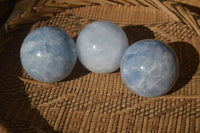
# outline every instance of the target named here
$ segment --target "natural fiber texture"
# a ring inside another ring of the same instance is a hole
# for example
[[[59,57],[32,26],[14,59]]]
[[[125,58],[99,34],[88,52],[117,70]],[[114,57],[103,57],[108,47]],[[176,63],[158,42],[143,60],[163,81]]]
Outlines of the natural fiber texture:
[[[58,1],[52,0],[38,0],[40,1],[35,0],[28,2],[24,0],[24,3],[19,2],[17,5],[19,5],[19,6],[15,8],[14,12],[10,17],[5,26],[6,31],[9,31],[17,28],[22,25],[40,20],[42,19],[40,18],[47,18],[51,17],[55,15],[55,13],[62,12],[67,8],[74,8],[82,6],[102,5],[103,4],[114,5],[118,5],[139,6],[155,8],[163,10],[166,14],[170,15],[174,20],[180,20],[184,23],[185,23],[190,27],[194,29],[200,36],[200,24],[199,15],[196,13],[200,13],[198,7],[190,7],[174,1],[168,0],[165,1],[161,0],[117,0],[113,1],[109,0],[90,0],[86,1],[78,0],[56,0]],[[21,8],[20,9],[21,5],[28,5],[26,6],[22,6],[22,7],[26,7],[26,9],[22,8]]]
[[[145,6],[137,1],[131,1],[131,3],[138,3],[134,5],[122,5],[117,2],[113,5],[111,1],[101,0],[98,5],[85,2],[90,6],[71,8],[56,14],[50,18],[38,21],[33,24],[29,24],[30,27],[17,27],[19,30],[14,30],[5,36],[0,46],[1,53],[0,58],[0,118],[6,121],[11,131],[16,132],[24,133],[41,132],[62,132],[66,133],[87,132],[144,132],[200,132],[200,69],[199,65],[200,39],[198,28],[196,29],[192,26],[191,19],[184,15],[178,19],[171,15],[167,14],[164,7]],[[156,39],[164,42],[171,46],[177,55],[180,63],[180,74],[177,82],[171,91],[167,94],[163,96],[152,98],[145,98],[137,96],[126,88],[122,81],[119,70],[109,74],[96,74],[85,69],[78,60],[75,68],[71,74],[63,81],[51,84],[41,83],[30,78],[21,66],[19,58],[19,49],[24,38],[28,33],[36,28],[43,26],[55,26],[61,28],[76,40],[76,38],[83,27],[96,20],[108,20],[117,24],[124,30],[131,44],[139,40],[146,39]]]

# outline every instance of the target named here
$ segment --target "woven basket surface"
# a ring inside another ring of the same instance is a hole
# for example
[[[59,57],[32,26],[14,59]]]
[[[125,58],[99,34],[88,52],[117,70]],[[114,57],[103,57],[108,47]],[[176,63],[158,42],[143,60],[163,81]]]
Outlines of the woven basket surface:
[[[179,133],[188,132],[200,132],[200,70],[199,63],[200,41],[198,22],[199,14],[195,14],[196,17],[191,18],[192,15],[187,13],[181,17],[176,14],[175,16],[170,13],[166,13],[166,8],[157,4],[157,3],[146,5],[137,1],[127,4],[121,4],[118,2],[128,2],[121,0],[114,3],[111,1],[103,1],[90,4],[92,3],[82,2],[87,6],[79,6],[75,7],[71,4],[73,8],[60,8],[56,2],[47,2],[46,7],[40,8],[36,8],[43,12],[47,7],[51,8],[59,12],[50,17],[43,17],[34,21],[30,20],[28,25],[24,27],[22,20],[18,21],[11,21],[6,24],[11,29],[14,25],[14,30],[4,36],[3,40],[0,45],[0,118],[5,122],[14,133],[32,133],[37,132],[41,133],[62,132],[66,133],[89,132],[91,133],[96,132],[100,133],[109,132],[122,132],[126,133],[131,132],[181,132]],[[127,36],[130,44],[143,39],[156,39],[164,42],[174,50],[179,60],[180,66],[180,73],[177,82],[170,92],[163,96],[152,98],[146,98],[138,96],[131,92],[127,88],[123,83],[119,70],[109,74],[96,74],[85,69],[78,60],[73,72],[67,78],[62,81],[50,84],[38,82],[32,79],[23,69],[20,63],[19,54],[19,50],[23,40],[28,33],[37,28],[43,26],[55,26],[67,32],[75,41],[80,31],[80,30],[90,23],[99,20],[107,20],[117,24],[123,29]],[[51,7],[54,3],[58,7]],[[22,18],[27,21],[27,17]],[[13,20],[20,19],[15,17]],[[181,10],[186,12],[190,10]],[[26,12],[20,15],[28,14]],[[192,18],[195,18],[195,23]]]

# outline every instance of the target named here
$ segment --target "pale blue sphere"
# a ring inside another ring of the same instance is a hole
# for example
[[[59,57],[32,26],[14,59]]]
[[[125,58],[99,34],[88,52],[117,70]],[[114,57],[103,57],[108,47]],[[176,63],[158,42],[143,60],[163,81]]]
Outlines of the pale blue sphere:
[[[121,61],[121,59],[125,51],[128,47],[128,40],[125,34],[120,27],[119,28],[116,24],[106,21],[96,21],[86,26],[80,33],[77,39],[77,44],[76,48],[78,57],[81,63],[89,70],[93,72],[100,73],[100,74],[113,72],[118,69],[119,69]]]
[[[31,32],[24,40],[20,50],[20,57],[22,65],[26,72],[34,79],[42,82],[46,82],[49,83],[59,81],[67,77],[71,72],[76,62],[77,58],[76,52],[75,49],[75,44],[71,37],[68,35],[63,31],[55,27],[40,27]]]
[[[175,53],[171,50],[172,49],[162,42],[155,40],[143,40],[138,42],[137,42],[130,46],[127,50],[123,56],[120,68],[122,78],[124,82],[128,89],[129,89],[136,94],[140,96],[147,97],[154,97],[162,95],[168,92],[172,87],[176,81],[177,79],[179,68],[178,61]]]

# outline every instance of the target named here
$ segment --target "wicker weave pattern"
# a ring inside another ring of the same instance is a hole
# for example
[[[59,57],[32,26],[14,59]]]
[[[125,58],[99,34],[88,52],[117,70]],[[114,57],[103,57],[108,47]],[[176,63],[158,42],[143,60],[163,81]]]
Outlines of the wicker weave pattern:
[[[199,64],[200,38],[197,31],[191,25],[187,25],[181,20],[167,14],[162,10],[151,4],[158,5],[153,2],[150,4],[146,1],[142,1],[138,5],[138,1],[126,1],[118,0],[113,3],[112,1],[100,1],[99,5],[94,5],[69,9],[57,14],[49,19],[42,20],[35,23],[29,28],[21,28],[8,35],[1,46],[2,52],[0,56],[0,115],[8,124],[14,132],[23,132],[27,133],[38,132],[62,132],[66,133],[83,132],[97,132],[101,133],[108,132],[176,132],[200,132],[200,71]],[[177,82],[174,87],[167,95],[154,98],[146,98],[140,97],[129,91],[122,82],[119,70],[113,73],[100,75],[88,71],[78,62],[72,73],[63,81],[51,84],[41,83],[30,78],[22,68],[19,59],[19,49],[24,38],[28,33],[36,28],[43,26],[55,26],[62,29],[75,39],[82,28],[93,21],[102,19],[111,21],[122,27],[128,37],[130,44],[142,39],[149,39],[149,38],[161,40],[171,46],[178,56],[180,63],[180,74]],[[133,6],[125,3],[131,3],[135,3]],[[50,1],[43,1],[50,5]],[[79,4],[92,4],[85,2]],[[58,6],[60,1],[57,1],[56,5]],[[153,6],[143,6],[147,4]],[[149,18],[149,14],[154,17]]]
[[[30,9],[30,5],[26,10],[20,11],[15,11],[20,13],[18,14],[13,14],[10,18],[4,28],[8,31],[18,28],[19,25],[23,25],[29,23],[39,20],[41,20],[41,18],[51,17],[55,15],[55,13],[62,12],[67,8],[70,8],[83,6],[100,5],[104,4],[113,5],[126,5],[130,6],[130,5],[138,7],[139,6],[154,8],[160,9],[164,11],[174,19],[176,20],[180,20],[184,23],[185,23],[192,28],[199,34],[200,34],[200,24],[199,15],[196,13],[180,5],[180,3],[173,1],[164,1],[160,0],[156,1],[152,0],[112,0],[90,0],[86,1],[78,0],[56,0],[58,1],[52,0],[42,0],[38,1],[34,0]]]

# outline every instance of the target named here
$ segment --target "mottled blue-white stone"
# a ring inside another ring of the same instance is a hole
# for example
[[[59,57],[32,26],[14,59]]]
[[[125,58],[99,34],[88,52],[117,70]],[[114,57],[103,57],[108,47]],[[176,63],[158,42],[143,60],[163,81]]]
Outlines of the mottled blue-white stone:
[[[108,73],[112,72],[116,70],[120,67],[121,59],[125,51],[128,47],[128,40],[121,28],[114,24],[110,22],[106,21],[96,21],[86,26],[80,33],[77,39],[77,54],[80,61],[87,69],[93,72],[100,73],[100,74],[104,73]]]
[[[123,56],[120,68],[122,78],[126,86],[133,92],[138,95],[146,97],[153,97],[165,94],[167,92],[170,90],[176,81],[178,75],[178,71],[179,67],[177,58],[173,51],[167,45],[162,42],[155,40],[144,40],[137,42],[130,46],[127,50]]]
[[[74,41],[73,42],[72,38],[63,31],[55,27],[41,27],[33,31],[25,38],[21,47],[20,54],[21,62],[23,67],[28,74],[34,79],[43,82],[47,82],[49,83],[58,81],[63,79],[69,75],[73,68],[76,62],[77,58]]]

